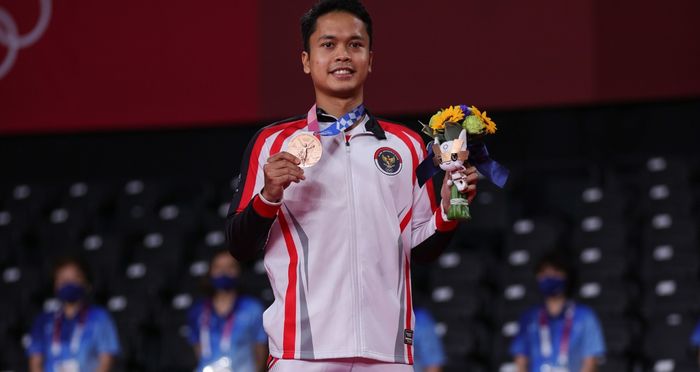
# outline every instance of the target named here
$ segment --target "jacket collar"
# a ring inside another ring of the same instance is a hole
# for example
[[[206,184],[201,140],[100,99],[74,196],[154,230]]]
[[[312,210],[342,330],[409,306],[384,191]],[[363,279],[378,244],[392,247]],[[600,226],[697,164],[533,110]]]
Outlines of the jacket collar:
[[[386,135],[384,130],[379,124],[378,120],[371,114],[369,110],[365,109],[365,113],[368,115],[369,119],[365,125],[366,130],[372,133],[377,139],[382,140],[386,140]],[[320,108],[317,107],[317,117],[320,122],[335,122],[337,119]]]

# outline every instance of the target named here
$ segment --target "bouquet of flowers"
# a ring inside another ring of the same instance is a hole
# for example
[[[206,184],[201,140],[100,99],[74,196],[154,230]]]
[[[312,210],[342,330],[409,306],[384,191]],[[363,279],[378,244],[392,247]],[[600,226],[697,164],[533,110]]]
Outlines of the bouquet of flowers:
[[[477,152],[471,156],[476,156],[475,165],[479,171],[498,185],[502,187],[508,174],[507,170],[490,159],[482,140],[485,135],[495,133],[497,128],[495,124],[487,115],[485,111],[481,112],[475,106],[457,105],[441,110],[431,117],[428,125],[421,123],[423,127],[422,131],[433,139],[433,145],[428,147],[434,155],[433,162],[435,167],[448,172],[447,182],[451,189],[450,208],[447,215],[450,220],[466,220],[471,219],[468,202],[464,195],[467,188],[464,164],[471,153]]]

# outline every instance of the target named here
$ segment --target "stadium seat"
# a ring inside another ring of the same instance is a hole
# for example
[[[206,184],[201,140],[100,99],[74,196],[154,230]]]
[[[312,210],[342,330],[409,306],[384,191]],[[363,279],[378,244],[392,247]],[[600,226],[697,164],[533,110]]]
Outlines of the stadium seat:
[[[690,215],[694,201],[693,195],[688,183],[678,180],[666,180],[655,183],[648,186],[644,189],[639,207],[640,209],[639,213],[644,216],[650,216],[662,213],[669,213],[674,215],[685,216]]]
[[[653,371],[684,371],[697,370],[697,359],[696,355],[690,347],[690,337],[696,320],[681,314],[670,314],[665,316],[650,319],[649,326],[644,338],[643,350],[647,363],[648,370]]]
[[[630,370],[630,364],[626,358],[612,358],[607,356],[599,363],[597,371],[602,372],[626,372]]]
[[[197,360],[194,353],[194,349],[187,339],[189,330],[187,326],[183,325],[175,328],[160,328],[159,339],[159,356],[158,371],[187,372],[191,371],[197,366]]]
[[[478,325],[472,324],[465,322],[451,322],[453,323],[438,322],[436,325],[436,330],[442,341],[445,352],[450,360],[466,360],[467,357],[478,352],[479,348],[479,336]]]
[[[629,317],[622,316],[619,314],[606,314],[597,314],[602,328],[606,347],[606,360],[626,359],[635,353],[637,348],[637,342],[641,335],[641,327],[639,323]]]
[[[432,291],[432,301],[429,306],[435,317],[438,319],[449,322],[459,322],[470,321],[477,317],[481,311],[484,302],[485,292],[476,286],[435,286]]]
[[[118,329],[119,340],[122,350],[118,363],[118,369],[125,371],[146,369],[150,363],[156,363],[149,357],[157,352],[154,345],[152,311],[154,306],[148,298],[138,297],[129,297],[124,294],[115,294],[107,300],[106,307],[110,312]]]
[[[624,216],[626,212],[629,196],[621,192],[614,186],[592,185],[585,186],[577,183],[575,184],[576,192],[576,200],[574,204],[574,216],[578,219],[589,216],[601,216],[606,219],[618,219]]]
[[[494,302],[491,309],[491,314],[496,321],[511,320],[518,319],[523,312],[531,307],[541,303],[541,297],[536,289],[534,279],[531,278],[528,282],[512,282],[506,283],[501,287],[497,297],[494,297]]]
[[[432,273],[431,283],[436,286],[450,285],[459,286],[466,286],[479,284],[484,279],[486,268],[482,259],[473,253],[462,251],[448,250],[439,257],[437,262],[438,270],[433,270]]]
[[[594,309],[601,315],[608,315],[613,314],[621,316],[625,314],[629,308],[634,291],[634,287],[629,283],[618,281],[594,280],[588,280],[588,278],[582,278],[581,282],[578,288],[577,299],[581,302],[590,306]]]
[[[646,284],[644,288],[642,308],[642,313],[647,319],[674,313],[689,314],[700,312],[700,285],[696,280],[679,280],[668,278],[666,279],[660,279]]]
[[[695,246],[687,244],[680,245],[668,244],[660,244],[658,245],[645,247],[644,250],[641,264],[641,277],[643,281],[649,282],[665,278],[673,278],[681,280],[690,279],[688,280],[697,279],[700,272],[700,254]]]
[[[698,226],[692,217],[680,215],[674,215],[670,213],[661,213],[650,216],[645,219],[643,235],[642,236],[644,245],[654,247],[663,244],[670,244],[680,246],[693,245],[697,246],[698,240],[697,241]]]
[[[526,251],[530,253],[530,263],[536,261],[540,254],[547,252],[556,248],[560,240],[564,227],[561,223],[553,219],[547,218],[521,218],[514,222],[511,229],[506,236],[505,247],[506,254],[517,251]]]

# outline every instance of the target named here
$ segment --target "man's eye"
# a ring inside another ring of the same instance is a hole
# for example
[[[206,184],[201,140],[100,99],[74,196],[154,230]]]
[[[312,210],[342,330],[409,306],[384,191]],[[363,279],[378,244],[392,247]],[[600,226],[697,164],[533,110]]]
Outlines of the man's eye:
[[[324,42],[326,43],[322,43],[321,46],[325,48],[330,48],[334,45],[333,44],[332,42]]]
[[[362,43],[356,42],[352,43],[349,45],[353,48],[358,48],[362,47]]]

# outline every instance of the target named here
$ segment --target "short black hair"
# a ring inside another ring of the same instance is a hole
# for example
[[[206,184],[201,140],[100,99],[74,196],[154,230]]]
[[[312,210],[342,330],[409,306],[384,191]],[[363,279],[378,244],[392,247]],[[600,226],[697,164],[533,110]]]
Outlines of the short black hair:
[[[361,20],[364,24],[369,37],[369,43],[370,51],[372,48],[372,21],[370,16],[363,4],[357,0],[319,0],[316,4],[303,15],[300,22],[301,26],[301,33],[303,41],[303,47],[306,52],[310,52],[309,40],[311,35],[315,32],[318,18],[326,14],[333,12],[347,12]]]
[[[547,267],[553,268],[566,274],[567,278],[572,276],[572,269],[568,259],[561,251],[555,250],[546,253],[542,255],[535,266],[535,274],[539,273]]]
[[[55,282],[58,272],[64,268],[68,266],[73,266],[77,268],[81,273],[86,282],[87,286],[92,283],[92,276],[88,266],[86,262],[82,259],[77,257],[71,256],[63,256],[56,259],[53,265],[52,270],[52,281]]]

